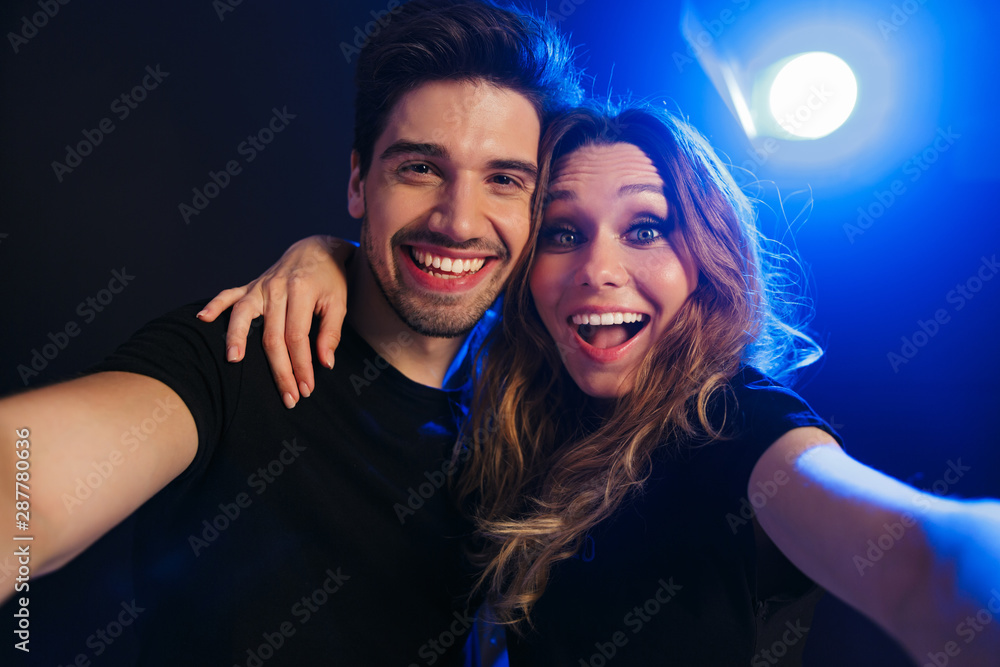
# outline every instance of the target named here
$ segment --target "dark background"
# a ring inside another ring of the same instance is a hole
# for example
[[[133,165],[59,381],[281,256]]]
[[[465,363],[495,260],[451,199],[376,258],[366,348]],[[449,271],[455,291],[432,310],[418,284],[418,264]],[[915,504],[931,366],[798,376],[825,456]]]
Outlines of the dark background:
[[[2,293],[0,392],[20,391],[26,384],[18,370],[71,322],[80,330],[26,385],[32,387],[70,376],[102,358],[144,322],[169,309],[247,281],[269,266],[292,241],[311,233],[329,233],[355,238],[357,226],[344,207],[352,124],[353,42],[385,2],[243,2],[220,14],[221,2],[77,2],[66,4],[15,51],[9,34],[23,31],[23,18],[41,12],[37,2],[7,1],[0,10],[0,180],[0,289]],[[1000,494],[996,375],[1000,367],[997,340],[1000,280],[986,282],[960,310],[947,296],[1000,250],[995,198],[998,191],[996,112],[997,12],[989,2],[909,2],[898,30],[883,29],[901,3],[697,2],[700,15],[709,22],[727,8],[740,11],[712,41],[735,53],[753,39],[766,42],[782,22],[813,13],[819,23],[848,15],[898,66],[896,77],[862,89],[862,95],[891,97],[895,105],[854,152],[828,164],[785,165],[780,154],[760,165],[762,225],[774,233],[792,227],[817,313],[812,327],[828,354],[796,387],[840,431],[854,457],[919,487],[964,497]],[[595,94],[630,92],[680,110],[736,165],[745,164],[750,143],[697,63],[675,57],[689,54],[679,32],[680,2],[567,0],[547,7],[552,19],[573,38]],[[31,584],[32,665],[70,664],[81,653],[97,665],[124,664],[132,651],[129,629],[98,656],[89,636],[108,625],[131,597],[127,577],[128,524],[62,571]],[[810,665],[908,665],[877,629],[832,599],[821,603],[807,653]],[[187,224],[177,208],[235,158],[243,170]],[[109,117],[115,128],[60,182],[51,165]],[[275,108],[296,116],[251,163],[238,153],[238,144],[267,125]],[[941,308],[951,316],[908,362],[893,369],[887,358]],[[908,161],[948,128],[960,137],[912,182],[904,173]],[[168,74],[124,120],[110,104],[142,81],[148,66]],[[860,236],[847,229],[901,177],[907,188]],[[124,289],[91,315],[78,306],[106,288],[115,270],[135,276]],[[955,484],[940,485],[951,461],[970,468]],[[11,575],[0,556],[0,581],[10,586]],[[8,605],[0,615],[13,626]]]

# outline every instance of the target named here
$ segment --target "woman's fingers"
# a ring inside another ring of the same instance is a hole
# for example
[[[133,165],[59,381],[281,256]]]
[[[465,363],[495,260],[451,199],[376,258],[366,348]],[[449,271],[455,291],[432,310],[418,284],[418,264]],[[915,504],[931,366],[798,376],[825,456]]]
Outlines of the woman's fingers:
[[[241,361],[245,355],[246,343],[253,320],[262,314],[264,306],[263,298],[255,281],[248,286],[252,288],[233,305],[226,337],[226,356],[228,361],[233,362]]]
[[[313,315],[316,310],[316,296],[311,291],[307,282],[294,274],[287,280],[287,301],[285,331],[284,337],[293,374],[301,395],[308,398],[315,386],[309,334],[311,328]]]
[[[346,298],[334,298],[327,306],[322,309],[320,326],[317,338],[317,353],[322,364],[328,368],[332,369],[335,362],[335,352],[341,341],[343,323],[346,317]]]
[[[335,362],[335,352],[341,341],[343,324],[347,313],[347,268],[356,250],[355,246],[351,243],[327,236],[326,240],[328,253],[333,262],[327,283],[328,290],[317,305],[316,312],[322,316],[317,339],[317,353],[322,364],[332,369]]]
[[[293,244],[276,263],[258,279],[244,286],[223,290],[197,316],[210,323],[231,306],[232,312],[226,338],[226,357],[231,362],[244,360],[248,336],[256,318],[263,316],[262,343],[282,400],[288,408],[294,407],[300,398],[310,396],[316,387],[309,334],[314,314],[322,315],[317,341],[317,357],[324,366],[333,368],[334,352],[340,341],[343,322],[346,316],[347,266],[355,250],[352,244],[328,236],[313,236]]]
[[[198,318],[207,322],[212,322],[223,312],[246,295],[253,283],[244,286],[232,288],[224,290],[214,297],[197,315]]]
[[[283,402],[287,408],[293,408],[300,398],[300,394],[292,368],[285,339],[285,331],[288,305],[286,287],[287,282],[283,277],[266,280],[264,290],[267,295],[264,305],[264,326],[262,342],[269,364]]]

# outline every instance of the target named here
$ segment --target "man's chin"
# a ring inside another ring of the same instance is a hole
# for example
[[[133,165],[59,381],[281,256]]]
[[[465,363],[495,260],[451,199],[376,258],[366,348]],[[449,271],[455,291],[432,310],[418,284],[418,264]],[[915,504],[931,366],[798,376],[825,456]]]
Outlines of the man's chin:
[[[449,339],[465,336],[473,330],[500,293],[493,283],[484,283],[471,293],[431,293],[416,286],[409,286],[399,266],[393,267],[392,276],[384,282],[377,267],[370,265],[371,274],[385,301],[395,313],[397,317],[415,333],[427,337]]]
[[[467,328],[461,331],[451,330],[445,330],[426,326],[420,323],[407,322],[408,327],[419,335],[430,338],[452,339],[461,337],[467,335],[474,327]]]
[[[390,304],[404,323],[417,334],[427,337],[451,339],[464,336],[473,330],[488,308],[488,306],[481,308],[476,308],[470,313],[468,309],[463,313],[463,317],[459,318],[448,312],[428,312],[434,309],[422,308],[412,304],[399,307],[390,299]]]

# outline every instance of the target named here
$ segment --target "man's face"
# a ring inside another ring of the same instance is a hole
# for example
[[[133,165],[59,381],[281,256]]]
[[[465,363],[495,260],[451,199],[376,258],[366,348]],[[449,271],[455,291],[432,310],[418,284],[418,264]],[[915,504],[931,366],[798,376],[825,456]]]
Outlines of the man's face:
[[[375,144],[371,166],[363,180],[355,153],[349,189],[349,213],[363,220],[360,243],[375,280],[396,314],[413,330],[426,336],[453,337],[469,332],[497,296],[528,240],[531,196],[535,186],[540,122],[533,105],[521,94],[481,82],[434,81],[424,84],[401,97],[389,117],[386,128]]]

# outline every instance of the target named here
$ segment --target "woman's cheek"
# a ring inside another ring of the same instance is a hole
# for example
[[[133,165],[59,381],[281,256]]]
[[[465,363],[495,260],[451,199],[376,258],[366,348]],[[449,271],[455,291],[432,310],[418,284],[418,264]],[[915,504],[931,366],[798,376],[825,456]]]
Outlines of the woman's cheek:
[[[545,302],[545,280],[547,276],[545,264],[545,256],[541,254],[536,254],[533,264],[529,273],[529,287],[534,301],[539,313],[543,312],[542,308]]]
[[[540,254],[535,257],[534,264],[529,274],[529,285],[536,308],[547,330],[552,334],[552,321],[555,316],[554,310],[559,298],[558,289],[558,275],[557,268],[549,255]]]

